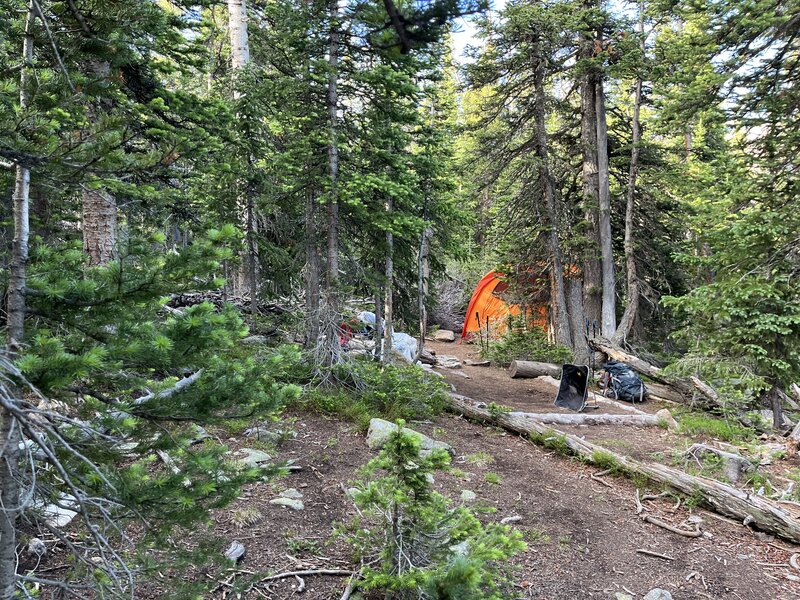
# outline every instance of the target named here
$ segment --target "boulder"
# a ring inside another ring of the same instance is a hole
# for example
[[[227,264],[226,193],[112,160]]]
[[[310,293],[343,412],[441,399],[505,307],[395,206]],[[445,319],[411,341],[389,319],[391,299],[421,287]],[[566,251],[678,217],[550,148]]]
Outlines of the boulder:
[[[369,429],[367,435],[367,443],[370,449],[380,449],[394,432],[398,429],[397,425],[388,421],[377,418],[371,419]],[[445,450],[453,456],[455,455],[453,448],[448,444],[433,439],[425,435],[408,428],[404,428],[405,432],[419,439],[421,443],[421,456],[427,456],[435,449],[441,449]]]
[[[462,490],[460,497],[462,501],[467,502],[474,501],[477,497],[475,492],[470,490]]]
[[[261,463],[267,462],[271,460],[271,456],[268,454],[262,451],[250,448],[242,448],[240,451],[247,456],[237,460],[247,468],[259,468]]]
[[[298,499],[293,498],[279,497],[269,501],[270,504],[284,506],[292,509],[298,511],[304,510],[304,505],[302,501]]]
[[[434,336],[434,340],[442,342],[455,342],[455,333],[450,330],[443,329],[437,331]]]

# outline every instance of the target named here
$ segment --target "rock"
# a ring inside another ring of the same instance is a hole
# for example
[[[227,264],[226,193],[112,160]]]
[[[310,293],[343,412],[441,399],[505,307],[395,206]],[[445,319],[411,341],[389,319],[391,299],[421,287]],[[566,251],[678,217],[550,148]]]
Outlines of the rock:
[[[397,430],[397,425],[383,419],[371,418],[369,429],[367,435],[367,445],[372,449],[380,449],[386,442],[391,434]],[[443,442],[434,440],[428,436],[407,428],[403,428],[405,432],[418,438],[421,443],[421,456],[428,456],[433,449],[443,449],[455,457],[455,452],[451,446]]]
[[[615,600],[634,600],[634,599],[631,595],[624,593],[620,592],[616,592],[615,595]]]
[[[260,345],[268,343],[269,339],[265,336],[261,335],[252,335],[242,339],[240,343],[247,345]]]
[[[268,454],[262,451],[250,448],[242,448],[241,451],[247,455],[237,461],[249,468],[259,468],[260,464],[271,460],[271,456]]]
[[[241,542],[237,541],[233,541],[229,547],[224,554],[225,558],[235,563],[239,561],[245,557],[246,551],[245,546]]]
[[[461,360],[454,356],[442,355],[437,357],[437,366],[452,369],[461,369],[462,365]]]
[[[463,541],[458,544],[448,547],[456,556],[466,556],[468,552],[469,548],[467,541]]]
[[[200,442],[211,437],[209,433],[202,427],[194,423],[192,427],[193,431],[193,435],[189,441],[190,444],[195,444]]]
[[[39,557],[43,557],[47,552],[47,548],[43,540],[37,537],[33,537],[28,543],[26,549],[29,554]]]
[[[668,430],[672,432],[677,431],[679,427],[677,422],[672,415],[668,409],[664,408],[656,412],[655,416],[661,421],[666,424]]]
[[[76,499],[72,496],[65,494],[61,494],[60,499],[60,504],[51,503],[42,508],[42,514],[45,518],[45,522],[50,526],[54,528],[63,528],[70,524],[73,519],[78,515],[78,511],[67,507],[72,506],[78,508]]]
[[[444,329],[443,330],[439,330],[435,333],[434,338],[436,341],[445,342],[455,342],[455,335],[453,331]]]
[[[462,501],[466,502],[470,502],[476,500],[477,497],[475,492],[468,490],[464,489],[466,490],[462,490],[460,497]]]
[[[419,360],[422,364],[430,365],[434,365],[437,363],[437,359],[434,353],[428,350],[424,350],[420,355]]]
[[[304,505],[302,501],[298,499],[293,498],[279,497],[269,501],[270,504],[284,506],[292,509],[298,511],[304,510]]]
[[[673,600],[671,593],[667,591],[660,588],[653,588],[644,596],[643,600]]]
[[[468,366],[483,367],[487,367],[491,366],[491,360],[475,361],[468,359],[464,359],[463,363]]]
[[[301,499],[304,495],[295,488],[289,488],[279,493],[280,497],[296,499]]]
[[[264,422],[244,431],[244,435],[262,442],[276,446],[280,446],[285,440],[296,437],[296,432],[291,430],[277,429],[271,429],[268,422]]]
[[[428,364],[423,363],[421,366],[422,370],[430,374],[435,375],[441,378],[445,376],[444,375],[436,371]]]
[[[518,515],[513,515],[515,516],[509,516],[502,519],[501,519],[500,523],[503,524],[509,524],[516,523],[522,521],[522,517]]]

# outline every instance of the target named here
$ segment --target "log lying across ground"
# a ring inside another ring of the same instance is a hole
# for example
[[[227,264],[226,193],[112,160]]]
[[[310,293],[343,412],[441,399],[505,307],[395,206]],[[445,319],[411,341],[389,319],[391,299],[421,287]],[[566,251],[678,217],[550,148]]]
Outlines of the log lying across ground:
[[[536,421],[509,413],[492,413],[466,397],[452,393],[450,400],[450,408],[453,412],[478,421],[491,423],[518,434],[545,436],[560,446],[564,446],[581,459],[590,463],[602,463],[605,467],[612,459],[619,469],[630,475],[642,475],[657,483],[668,486],[683,494],[695,497],[702,493],[703,503],[721,514],[750,524],[759,529],[795,543],[800,543],[800,521],[797,514],[789,512],[785,507],[765,498],[747,493],[734,487],[712,479],[690,475],[677,469],[656,463],[646,463],[621,455],[574,435],[563,433]]]
[[[559,378],[562,370],[561,366],[556,364],[531,361],[514,360],[510,363],[509,370],[509,374],[511,378],[533,378],[546,375],[555,378]]]
[[[632,404],[618,401],[601,395],[594,392],[589,391],[587,395],[589,400],[599,404],[604,404],[628,412],[641,415],[648,415],[648,413],[637,408]],[[557,389],[560,387],[560,381],[550,376],[544,375],[535,379],[538,381],[550,385]]]
[[[524,419],[539,423],[569,425],[623,425],[643,427],[655,427],[667,424],[661,416],[648,414],[624,415],[616,415],[601,413],[542,413],[512,412],[508,414],[515,418]]]
[[[589,341],[590,348],[603,353],[610,358],[625,363],[635,371],[665,386],[671,391],[667,392],[661,387],[662,395],[658,396],[673,401],[685,401],[691,399],[695,392],[699,392],[707,404],[716,409],[724,409],[724,404],[717,393],[713,388],[696,377],[671,379],[665,376],[661,369],[636,356],[632,355],[617,347],[607,340],[600,338]],[[668,398],[665,394],[668,393],[672,396]]]

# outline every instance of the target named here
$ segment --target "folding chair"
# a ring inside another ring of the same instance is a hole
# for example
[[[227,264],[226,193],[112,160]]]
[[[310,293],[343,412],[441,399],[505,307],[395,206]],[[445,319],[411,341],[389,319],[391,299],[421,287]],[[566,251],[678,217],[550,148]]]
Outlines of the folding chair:
[[[562,366],[561,380],[558,392],[553,405],[572,410],[578,412],[582,412],[586,407],[588,395],[588,387],[590,370],[588,366],[581,366],[566,364]]]

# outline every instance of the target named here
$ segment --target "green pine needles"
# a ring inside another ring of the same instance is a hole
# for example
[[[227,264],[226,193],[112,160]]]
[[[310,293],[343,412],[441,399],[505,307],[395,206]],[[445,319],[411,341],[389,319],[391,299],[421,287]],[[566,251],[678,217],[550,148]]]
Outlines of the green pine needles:
[[[505,599],[511,591],[510,569],[506,560],[526,549],[520,533],[507,526],[494,524],[484,525],[464,506],[453,506],[447,498],[432,489],[433,473],[447,468],[451,459],[444,450],[435,450],[429,454],[420,453],[420,441],[402,430],[403,421],[399,421],[400,428],[389,439],[379,455],[364,467],[353,498],[360,516],[342,530],[363,565],[360,587],[365,590],[382,590],[392,599],[422,598],[441,600]]]

